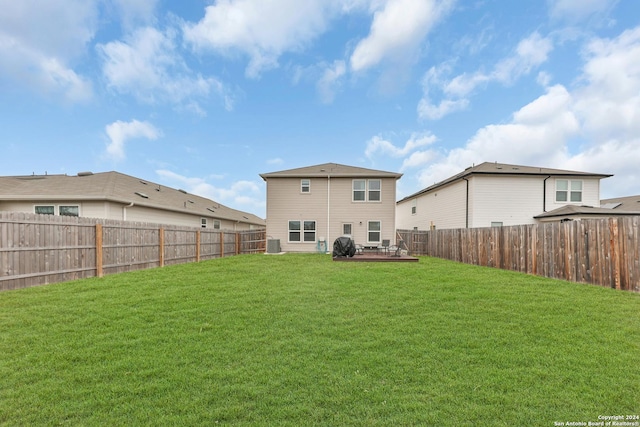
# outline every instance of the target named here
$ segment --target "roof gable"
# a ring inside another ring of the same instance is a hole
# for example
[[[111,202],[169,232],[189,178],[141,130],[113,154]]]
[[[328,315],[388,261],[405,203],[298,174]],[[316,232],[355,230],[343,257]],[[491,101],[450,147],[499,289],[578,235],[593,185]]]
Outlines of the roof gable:
[[[333,163],[322,164],[286,170],[261,174],[260,175],[265,181],[269,178],[301,178],[324,177],[368,177],[391,178],[398,179],[403,175],[399,173],[376,170]]]

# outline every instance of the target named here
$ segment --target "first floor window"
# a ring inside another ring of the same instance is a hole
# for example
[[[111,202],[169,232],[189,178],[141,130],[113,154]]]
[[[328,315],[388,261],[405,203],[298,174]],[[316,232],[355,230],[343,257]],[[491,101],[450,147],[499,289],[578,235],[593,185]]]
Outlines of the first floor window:
[[[381,238],[381,222],[379,221],[368,221],[368,242],[372,243],[376,243],[380,242]]]
[[[35,213],[37,214],[41,214],[54,215],[54,206],[50,205],[42,205],[38,206],[35,206]]]
[[[207,226],[207,219],[205,218],[201,218],[201,226],[202,228],[206,228]]]
[[[221,222],[218,220],[214,220],[213,224],[213,228],[216,229],[220,229],[221,227]]]
[[[289,237],[289,242],[316,242],[316,221],[311,220],[307,220],[303,221],[293,220],[295,221],[289,221],[288,231]]]
[[[560,179],[556,181],[556,202],[582,202],[582,181],[578,180],[570,180]]]
[[[304,241],[307,242],[315,242],[316,240],[316,222],[314,221],[304,221]]]
[[[79,215],[79,207],[77,206],[59,206],[59,215],[68,216],[73,216],[78,217]]]
[[[491,227],[501,227],[503,226],[503,222],[493,221],[491,223]]]
[[[352,224],[350,223],[344,223],[343,226],[343,235],[346,235],[351,236],[352,234]]]
[[[289,233],[289,241],[292,242],[300,242],[301,240],[301,225],[300,221],[289,221],[289,227],[288,225]]]

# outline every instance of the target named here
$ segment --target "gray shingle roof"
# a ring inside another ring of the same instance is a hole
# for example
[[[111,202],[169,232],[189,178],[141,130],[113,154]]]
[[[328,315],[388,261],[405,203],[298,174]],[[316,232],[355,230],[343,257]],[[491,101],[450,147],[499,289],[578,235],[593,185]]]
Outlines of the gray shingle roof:
[[[259,175],[265,180],[269,178],[302,178],[325,177],[368,177],[391,178],[399,179],[403,175],[399,173],[376,170],[350,166],[333,163],[325,163],[317,165],[262,174]]]
[[[208,199],[176,189],[113,171],[100,173],[81,173],[75,176],[63,175],[41,175],[0,177],[0,200],[45,200],[49,201],[62,200],[93,201],[100,200],[128,204],[134,201],[136,205],[177,212],[186,212],[198,215],[264,226],[266,221],[253,214],[233,209]]]
[[[557,169],[527,166],[507,164],[494,162],[485,162],[475,166],[470,167],[455,175],[417,192],[405,197],[398,202],[399,203],[425,193],[462,179],[472,175],[526,175],[530,176],[534,175],[545,176],[582,176],[606,178],[614,175],[609,174],[603,174]]]
[[[640,214],[640,195],[633,196],[622,197],[606,199],[601,200],[601,207],[609,205],[614,211],[624,211],[635,212]]]
[[[551,218],[565,216],[586,216],[599,217],[622,216],[628,215],[633,216],[640,215],[640,210],[632,211],[628,210],[605,208],[607,207],[598,207],[574,205],[567,205],[535,216],[536,219],[545,218]]]

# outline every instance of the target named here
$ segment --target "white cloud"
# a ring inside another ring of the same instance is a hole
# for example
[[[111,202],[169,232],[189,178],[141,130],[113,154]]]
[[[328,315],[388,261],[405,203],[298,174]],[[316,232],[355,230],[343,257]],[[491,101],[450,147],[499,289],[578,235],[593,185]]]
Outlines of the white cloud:
[[[335,61],[330,66],[326,66],[323,75],[317,83],[317,89],[323,103],[330,104],[334,99],[337,91],[340,87],[341,81],[345,75],[346,71],[346,65],[344,61]]]
[[[106,126],[105,130],[110,141],[106,148],[106,152],[108,156],[116,160],[122,160],[125,156],[124,149],[127,142],[133,139],[138,139],[142,138],[152,140],[157,140],[163,133],[147,121],[141,122],[137,120],[133,120],[129,122],[117,121]]]
[[[0,75],[45,95],[59,96],[69,102],[86,101],[92,97],[92,87],[90,81],[73,70],[71,64],[84,54],[88,43],[93,39],[97,25],[97,1],[69,0],[62,8],[57,2],[43,2],[34,0],[3,1],[1,6],[0,23]]]
[[[168,170],[160,169],[155,172],[163,178],[167,185],[179,187],[184,189],[189,192],[212,200],[223,204],[232,208],[252,212],[259,212],[255,214],[264,217],[265,201],[261,185],[255,182],[246,180],[235,181],[227,187],[216,186],[208,182],[206,178],[184,176]]]
[[[424,74],[423,81],[423,88],[424,94],[417,107],[418,116],[423,119],[435,120],[441,118],[450,113],[466,109],[470,102],[468,98],[478,86],[494,82],[507,85],[528,74],[534,69],[547,61],[549,54],[553,48],[553,44],[550,38],[541,36],[538,32],[534,32],[526,38],[520,41],[513,55],[503,59],[494,65],[493,69],[488,73],[480,71],[473,73],[463,73],[449,80],[444,79],[444,75],[451,71],[452,65],[447,63],[439,67],[433,67]],[[442,92],[443,96],[438,103],[432,101],[432,93],[434,89]]]
[[[177,51],[175,40],[176,34],[171,29],[164,33],[152,27],[144,27],[136,31],[124,41],[114,41],[97,47],[103,58],[103,72],[110,86],[121,93],[131,93],[139,100],[146,103],[167,102],[176,104],[201,115],[205,114],[198,101],[207,98],[214,92],[223,98],[225,107],[229,110],[233,108],[233,98],[223,84],[215,78],[196,75],[190,70]]]
[[[392,142],[386,140],[379,136],[375,136],[369,140],[364,154],[370,159],[374,158],[377,155],[386,155],[394,157],[403,157],[408,155],[420,148],[433,144],[436,140],[436,137],[429,133],[416,134],[412,134],[402,147],[395,146]]]
[[[432,120],[437,120],[451,113],[464,110],[469,106],[469,99],[442,99],[438,105],[432,104],[429,98],[425,96],[419,102],[417,109],[419,118],[422,118]]]
[[[155,18],[155,12],[158,0],[110,0],[116,7],[121,17],[121,20],[125,28],[130,29],[139,23],[146,24],[151,24]]]
[[[335,12],[336,1],[314,0],[305,1],[304,7],[296,0],[219,0],[215,4],[206,7],[205,16],[196,24],[187,23],[183,27],[185,40],[192,44],[196,49],[203,50],[209,49],[223,53],[233,54],[237,50],[250,58],[245,75],[256,78],[264,71],[278,66],[278,58],[285,52],[300,50],[325,30],[330,15]]]
[[[364,70],[376,65],[388,58],[404,60],[406,56],[415,55],[417,50],[426,36],[433,27],[451,8],[453,1],[447,0],[388,0],[384,2],[371,2],[375,11],[369,35],[358,43],[350,59],[351,69],[356,72]]]
[[[594,15],[601,15],[614,7],[618,0],[547,0],[550,16],[555,19],[561,19],[573,22],[582,21]]]
[[[466,167],[486,161],[491,161],[603,173],[611,173],[615,176],[602,181],[602,198],[638,194],[640,177],[637,166],[640,162],[640,27],[626,31],[612,39],[594,39],[585,46],[583,71],[570,90],[561,85],[549,86],[544,94],[515,112],[510,123],[488,125],[478,130],[464,147],[451,150],[420,172],[420,183],[425,187],[461,171]]]

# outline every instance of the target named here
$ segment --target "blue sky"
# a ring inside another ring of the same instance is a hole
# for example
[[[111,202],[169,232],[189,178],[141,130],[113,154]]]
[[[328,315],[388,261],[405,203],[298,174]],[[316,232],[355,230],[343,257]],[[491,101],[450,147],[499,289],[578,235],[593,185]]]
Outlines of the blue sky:
[[[404,173],[398,184],[398,199],[474,165],[487,161],[615,174],[602,182],[602,198],[640,194],[640,3],[635,0],[216,0],[165,1],[157,0],[0,0],[0,119],[1,175],[47,174],[117,171],[198,194],[237,209],[265,216],[265,186],[258,174],[330,162]]]

